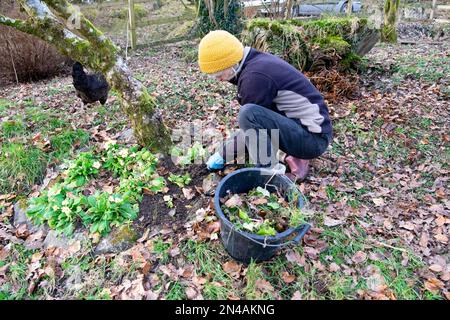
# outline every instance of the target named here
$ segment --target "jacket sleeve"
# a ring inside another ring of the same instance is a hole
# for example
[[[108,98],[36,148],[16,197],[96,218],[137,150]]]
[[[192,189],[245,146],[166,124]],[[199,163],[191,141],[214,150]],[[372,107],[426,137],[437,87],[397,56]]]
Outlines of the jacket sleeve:
[[[273,101],[277,95],[278,90],[273,80],[267,76],[261,73],[257,72],[250,72],[252,73],[245,74],[243,78],[240,79],[240,83],[238,87],[238,100],[241,106],[250,103],[259,105],[264,107],[271,108]]]

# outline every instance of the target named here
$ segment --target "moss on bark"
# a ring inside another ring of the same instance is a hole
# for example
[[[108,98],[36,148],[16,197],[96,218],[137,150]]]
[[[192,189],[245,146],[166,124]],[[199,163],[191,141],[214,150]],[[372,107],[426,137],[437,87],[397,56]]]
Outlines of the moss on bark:
[[[393,43],[397,43],[397,34],[396,27],[397,17],[397,13],[400,1],[398,0],[385,0],[384,9],[384,25],[382,28],[382,40],[386,42]]]

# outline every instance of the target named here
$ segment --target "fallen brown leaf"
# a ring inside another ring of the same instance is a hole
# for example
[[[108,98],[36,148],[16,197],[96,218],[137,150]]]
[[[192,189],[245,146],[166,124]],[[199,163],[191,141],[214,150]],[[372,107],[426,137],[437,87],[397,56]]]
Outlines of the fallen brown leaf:
[[[215,221],[210,223],[209,223],[207,228],[207,232],[210,233],[214,233],[219,231],[220,229],[220,221]]]
[[[250,202],[254,205],[260,205],[265,204],[269,201],[265,198],[258,198]]]
[[[198,294],[196,290],[191,287],[187,287],[185,291],[186,293],[187,299],[192,300],[196,298]]]
[[[305,262],[305,261],[304,257],[300,256],[300,254],[293,250],[289,250],[286,254],[286,258],[289,262],[300,265],[300,266],[304,266]]]
[[[329,267],[330,272],[335,272],[339,270],[340,270],[340,266],[333,262],[333,263],[330,264]]]
[[[324,225],[330,227],[337,226],[342,224],[346,222],[345,221],[336,219],[328,218],[330,217],[325,217],[324,221]]]
[[[262,292],[273,293],[274,289],[272,285],[266,280],[262,279],[258,279],[255,281],[255,285],[256,289]]]
[[[228,261],[223,264],[223,270],[230,275],[235,278],[239,278],[240,273],[242,266],[234,261]]]
[[[187,200],[190,200],[195,197],[195,191],[191,188],[182,188],[182,191],[184,195]]]
[[[434,264],[432,265],[428,268],[432,271],[437,272],[441,272],[443,269],[444,268],[440,265],[438,264]]]
[[[425,288],[431,292],[433,293],[437,293],[441,289],[444,287],[444,283],[436,278],[429,278],[425,283]]]
[[[237,194],[235,194],[225,202],[225,206],[229,207],[233,207],[242,206],[242,201],[239,195]]]
[[[363,262],[366,261],[367,257],[367,254],[362,251],[357,251],[354,256],[351,258],[354,263],[358,264]]]
[[[292,283],[296,279],[295,275],[292,275],[285,271],[281,276],[281,277],[285,283],[290,284],[288,283]]]
[[[29,237],[30,235],[30,233],[26,224],[22,224],[16,229],[15,234],[15,236],[20,239],[25,239]]]

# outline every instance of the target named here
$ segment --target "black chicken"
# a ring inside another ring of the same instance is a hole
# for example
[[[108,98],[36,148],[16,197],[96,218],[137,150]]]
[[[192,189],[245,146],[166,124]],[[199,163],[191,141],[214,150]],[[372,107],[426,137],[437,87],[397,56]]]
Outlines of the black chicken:
[[[85,73],[82,66],[79,62],[75,62],[72,69],[73,84],[76,90],[76,94],[82,100],[85,105],[99,101],[103,106],[106,102],[108,97],[108,93],[110,88],[106,80],[103,75],[99,73],[90,75]]]

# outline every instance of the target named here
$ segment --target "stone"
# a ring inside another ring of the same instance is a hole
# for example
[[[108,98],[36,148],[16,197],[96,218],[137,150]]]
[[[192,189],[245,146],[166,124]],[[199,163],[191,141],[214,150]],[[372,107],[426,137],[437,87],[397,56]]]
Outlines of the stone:
[[[43,243],[44,249],[47,249],[52,247],[61,248],[65,250],[67,250],[72,243],[76,241],[84,242],[88,239],[86,235],[82,232],[76,232],[72,235],[74,236],[69,237],[64,234],[54,230],[50,230],[47,235]]]
[[[69,277],[67,278],[65,282],[65,286],[68,291],[75,291],[79,290],[83,287],[82,280],[82,274],[81,270],[79,266],[74,266]]]
[[[27,228],[30,233],[34,233],[40,230],[44,231],[45,233],[47,230],[47,226],[45,225],[35,225],[31,220],[26,214],[27,208],[27,199],[21,199],[14,204],[14,217],[13,224],[15,228],[17,228],[21,225],[26,224]]]
[[[95,249],[93,254],[98,255],[110,253],[118,253],[126,250],[130,248],[137,240],[139,238],[137,233],[133,227],[126,225],[115,229],[108,235],[102,239]]]
[[[136,142],[134,135],[132,127],[121,132],[117,137],[118,142],[125,143],[125,144],[134,143]]]

